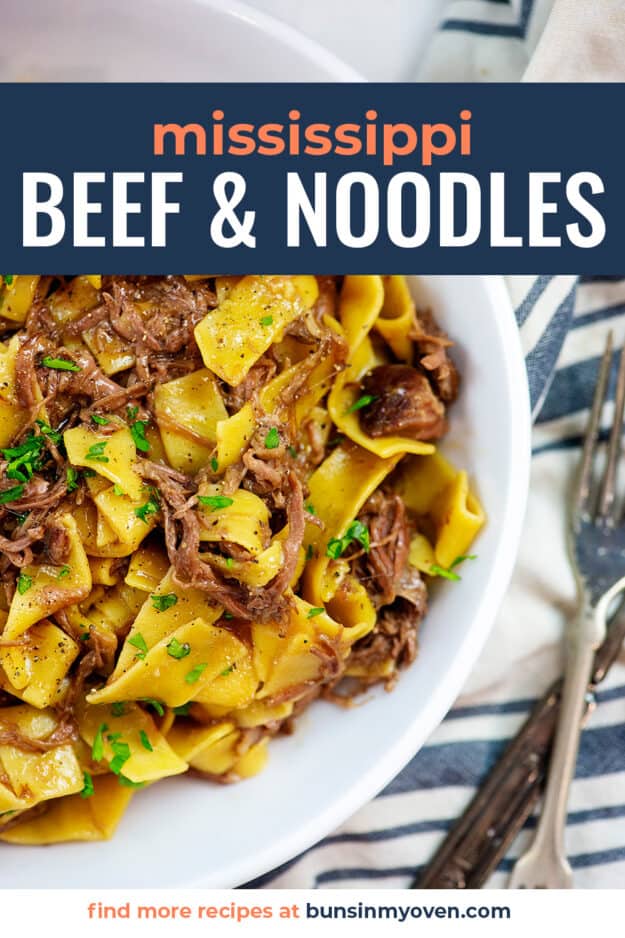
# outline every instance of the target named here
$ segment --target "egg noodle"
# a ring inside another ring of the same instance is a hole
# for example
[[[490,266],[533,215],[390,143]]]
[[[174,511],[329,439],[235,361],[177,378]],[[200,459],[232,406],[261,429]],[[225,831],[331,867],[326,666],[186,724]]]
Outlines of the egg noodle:
[[[171,276],[165,277],[0,275],[0,803],[0,840],[20,845],[110,838],[133,795],[157,780],[187,772],[221,782],[243,780],[263,768],[270,738],[292,730],[298,714],[319,695],[348,705],[357,692],[380,681],[391,690],[401,668],[414,660],[429,586],[435,576],[454,581],[485,518],[466,476],[434,449],[447,430],[447,411],[457,394],[458,375],[449,354],[450,341],[426,309],[417,311],[403,276]]]

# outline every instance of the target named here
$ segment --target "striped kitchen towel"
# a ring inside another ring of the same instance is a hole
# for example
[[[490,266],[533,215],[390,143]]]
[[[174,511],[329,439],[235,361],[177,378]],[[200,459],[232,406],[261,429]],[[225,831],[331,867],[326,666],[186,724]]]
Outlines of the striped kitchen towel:
[[[575,606],[575,589],[566,555],[564,536],[564,496],[578,460],[579,449],[608,328],[612,328],[617,346],[625,342],[625,277],[507,277],[525,351],[532,407],[535,418],[531,488],[525,529],[515,575],[491,637],[461,697],[425,747],[387,788],[332,835],[299,857],[256,881],[253,885],[277,887],[406,887],[430,858],[536,700],[562,669],[562,634]],[[621,887],[625,873],[625,652],[600,688],[598,706],[584,730],[569,807],[566,846],[578,887]],[[550,0],[457,0],[445,6],[445,19],[420,70],[420,77],[432,80],[520,80],[552,12]],[[532,818],[488,884],[503,888],[515,859],[524,849],[536,820]],[[559,0],[548,29],[559,34],[570,25],[568,16],[577,0]],[[616,7],[613,0],[596,0],[587,15],[592,18],[604,11],[606,23]],[[532,78],[547,70],[552,42],[546,52],[540,42],[541,69]],[[604,37],[604,50],[614,42],[609,28]],[[609,73],[610,55],[603,55],[601,67]]]

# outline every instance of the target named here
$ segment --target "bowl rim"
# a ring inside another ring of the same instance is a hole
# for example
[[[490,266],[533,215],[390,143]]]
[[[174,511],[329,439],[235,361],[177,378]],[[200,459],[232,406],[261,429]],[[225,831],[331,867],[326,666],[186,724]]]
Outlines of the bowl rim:
[[[260,10],[241,0],[189,0],[196,5],[207,7],[255,27],[302,54],[310,61],[327,71],[329,80],[364,83],[367,79],[361,74],[315,40],[279,18]]]
[[[466,681],[489,635],[509,584],[517,558],[529,492],[531,456],[531,413],[527,375],[519,331],[509,293],[502,276],[478,276],[490,300],[490,309],[498,311],[494,319],[502,348],[510,402],[510,424],[516,428],[509,441],[509,460],[511,468],[503,513],[498,520],[501,538],[495,561],[491,566],[471,626],[455,653],[447,671],[429,700],[383,755],[358,782],[332,800],[324,811],[317,813],[295,829],[280,832],[262,851],[235,861],[215,874],[200,874],[185,883],[185,888],[212,887],[224,888],[240,886],[277,868],[318,843],[382,790],[410,761],[445,717]]]

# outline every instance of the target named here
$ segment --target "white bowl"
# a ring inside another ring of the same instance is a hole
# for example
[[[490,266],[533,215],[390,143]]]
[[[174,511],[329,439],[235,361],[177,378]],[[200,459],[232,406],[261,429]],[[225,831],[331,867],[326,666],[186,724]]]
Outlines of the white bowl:
[[[325,703],[314,704],[299,721],[295,736],[273,741],[269,766],[259,777],[235,786],[219,787],[188,777],[163,782],[136,796],[113,841],[100,844],[73,844],[43,848],[0,847],[0,881],[4,887],[150,887],[238,885],[276,866],[324,836],[375,794],[401,769],[428,737],[454,701],[479,654],[507,586],[516,555],[527,493],[530,449],[527,385],[518,333],[506,289],[497,277],[426,277],[413,281],[415,294],[431,303],[436,315],[457,342],[456,355],[463,377],[462,394],[453,410],[450,436],[443,449],[454,461],[468,469],[490,518],[476,548],[479,558],[468,566],[460,583],[442,584],[435,592],[422,633],[420,656],[391,695],[377,689],[366,704],[347,712]],[[0,77],[41,79],[312,80],[355,80],[359,77],[309,40],[231,0],[176,0],[103,0],[94,5],[81,0],[32,0],[27,4],[11,4],[3,13],[3,57],[0,61]]]
[[[361,76],[318,44],[284,24],[236,0],[53,0],[29,0],[25,3],[3,3],[2,18],[2,50],[0,54],[0,81],[220,81],[224,82],[267,81],[362,81]]]
[[[438,319],[456,340],[455,356],[462,374],[461,396],[452,411],[450,434],[443,449],[453,461],[467,469],[490,518],[475,547],[478,558],[465,567],[461,583],[441,583],[431,597],[430,609],[423,626],[419,657],[390,694],[379,689],[369,694],[366,703],[348,711],[326,703],[315,703],[299,720],[295,735],[271,741],[269,766],[255,779],[224,787],[185,777],[162,782],[136,796],[114,839],[106,843],[64,845],[44,848],[0,846],[0,880],[4,887],[123,887],[230,886],[240,884],[284,862],[335,828],[395,776],[429,736],[456,698],[481,650],[507,586],[516,555],[526,500],[530,448],[527,385],[517,328],[504,285],[499,278],[471,277],[413,277],[415,296],[431,304]]]

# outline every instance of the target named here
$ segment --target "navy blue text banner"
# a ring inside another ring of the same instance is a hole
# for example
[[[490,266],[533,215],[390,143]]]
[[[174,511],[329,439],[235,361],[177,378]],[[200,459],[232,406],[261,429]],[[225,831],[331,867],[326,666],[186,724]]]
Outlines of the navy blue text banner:
[[[625,236],[625,184],[617,116],[625,111],[625,85],[237,84],[7,84],[0,86],[0,107],[5,119],[0,162],[0,269],[21,273],[155,273],[335,273],[608,273],[622,271]]]

